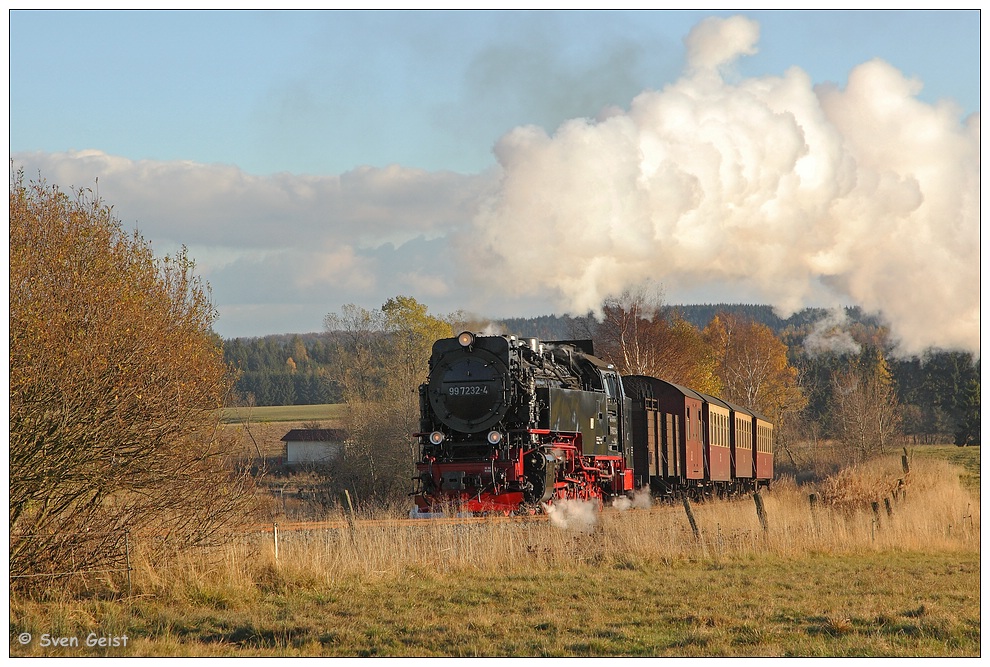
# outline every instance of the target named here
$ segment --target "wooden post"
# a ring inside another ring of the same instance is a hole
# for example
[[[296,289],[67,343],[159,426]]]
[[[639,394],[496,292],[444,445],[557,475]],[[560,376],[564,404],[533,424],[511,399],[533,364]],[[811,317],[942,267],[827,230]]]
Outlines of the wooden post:
[[[693,532],[695,539],[700,539],[700,535],[695,518],[692,511],[688,497],[684,494],[683,499],[683,505]]]
[[[817,492],[813,492],[808,495],[810,508],[812,528],[815,535],[817,536],[819,529],[819,518],[818,514],[819,506],[819,496]]]
[[[349,491],[345,488],[344,493],[346,501],[351,518],[353,520],[354,511]]]
[[[131,566],[129,546],[129,530],[125,530],[125,562],[127,570],[127,579],[128,597],[132,597],[132,585]]]
[[[889,498],[885,497],[884,499],[884,503],[886,511],[888,517],[892,517],[893,512],[892,511],[892,506]]]
[[[753,496],[756,507],[758,517],[760,521],[764,533],[768,533],[768,525],[766,513],[763,501],[761,494],[757,491]]]
[[[279,558],[278,547],[278,523],[274,521],[273,526],[273,535],[274,557],[275,561],[277,562]]]
[[[346,488],[344,493],[349,512],[348,512],[346,516],[348,523],[350,537],[352,544],[356,544],[354,510],[349,492]]]
[[[349,492],[346,488],[344,493],[349,512],[347,516],[348,523],[353,531],[354,525],[354,510]]]
[[[910,471],[908,459],[908,453],[906,447],[902,448],[903,453],[901,458],[903,472],[907,475]]]

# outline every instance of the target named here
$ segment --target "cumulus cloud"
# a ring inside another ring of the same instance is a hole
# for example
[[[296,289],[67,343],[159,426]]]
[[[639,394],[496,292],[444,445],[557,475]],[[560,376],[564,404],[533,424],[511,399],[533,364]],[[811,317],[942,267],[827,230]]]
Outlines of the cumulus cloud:
[[[137,228],[159,255],[185,245],[197,263],[197,270],[210,284],[221,315],[216,327],[222,335],[261,335],[283,331],[316,331],[326,313],[346,303],[379,304],[392,296],[418,290],[416,297],[424,299],[449,292],[450,262],[446,239],[451,230],[468,224],[477,212],[477,204],[491,188],[492,174],[467,175],[409,169],[395,165],[384,168],[359,167],[339,175],[315,176],[282,173],[257,177],[232,166],[175,161],[133,160],[92,150],[57,153],[20,153],[11,156],[15,168],[23,168],[27,179],[42,178],[63,188],[91,188],[111,204],[125,229]],[[452,311],[465,294],[450,297]]]
[[[388,242],[401,243],[422,235],[441,236],[472,218],[479,195],[488,187],[485,175],[469,177],[449,172],[432,172],[393,165],[383,168],[359,167],[339,175],[316,176],[281,173],[269,176],[250,175],[234,166],[177,161],[132,160],[93,150],[58,153],[22,153],[11,156],[16,165],[23,166],[29,179],[39,173],[49,181],[65,186],[97,188],[104,199],[113,204],[125,225],[139,213],[138,224],[150,237],[194,245],[252,248],[333,246],[346,245],[376,247]]]
[[[916,99],[920,84],[879,59],[862,64],[851,71],[846,87],[813,86],[807,74],[795,66],[780,76],[728,82],[712,70],[754,50],[758,28],[748,20],[708,19],[688,37],[690,68],[685,76],[662,90],[642,92],[625,112],[613,111],[597,123],[583,119],[566,122],[551,135],[537,127],[520,127],[503,136],[494,150],[503,171],[499,193],[482,210],[465,251],[475,249],[487,257],[485,281],[518,296],[551,292],[558,308],[576,313],[598,308],[604,297],[650,278],[675,288],[734,282],[788,314],[820,298],[823,284],[835,304],[852,303],[885,316],[903,353],[916,353],[928,346],[979,350],[979,116],[960,122],[958,109],[949,103],[930,105]]]

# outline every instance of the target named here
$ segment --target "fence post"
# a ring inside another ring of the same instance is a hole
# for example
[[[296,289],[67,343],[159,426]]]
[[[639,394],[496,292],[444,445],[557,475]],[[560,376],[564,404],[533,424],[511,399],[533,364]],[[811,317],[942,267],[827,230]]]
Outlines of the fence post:
[[[132,586],[131,565],[129,545],[129,529],[125,531],[125,562],[127,570],[127,581],[128,597],[132,597]]]
[[[766,513],[763,501],[761,494],[757,491],[753,496],[756,507],[758,517],[760,521],[764,533],[768,533],[768,525]]]
[[[683,505],[696,540],[700,538],[700,534],[687,495],[682,496],[683,501]]]
[[[356,545],[356,526],[355,522],[354,509],[349,491],[344,488],[344,496],[348,510],[344,513],[348,524],[350,538],[352,545]]]
[[[871,540],[876,541],[876,533],[879,531],[880,527],[879,502],[875,501],[871,501],[871,508],[873,516],[871,527]]]
[[[273,535],[274,557],[275,561],[277,562],[279,558],[278,547],[278,525],[277,521],[273,523]]]

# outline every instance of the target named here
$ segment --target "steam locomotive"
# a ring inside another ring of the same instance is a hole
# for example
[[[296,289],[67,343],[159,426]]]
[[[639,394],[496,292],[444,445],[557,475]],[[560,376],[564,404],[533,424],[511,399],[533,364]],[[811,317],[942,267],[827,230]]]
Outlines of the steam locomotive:
[[[772,424],[753,411],[647,375],[621,377],[614,366],[594,356],[592,341],[549,341],[511,336],[486,336],[465,332],[456,337],[437,340],[432,347],[428,380],[420,386],[420,458],[417,464],[416,512],[524,513],[535,512],[557,500],[582,500],[600,503],[645,487],[659,495],[730,493],[768,485],[773,475]]]

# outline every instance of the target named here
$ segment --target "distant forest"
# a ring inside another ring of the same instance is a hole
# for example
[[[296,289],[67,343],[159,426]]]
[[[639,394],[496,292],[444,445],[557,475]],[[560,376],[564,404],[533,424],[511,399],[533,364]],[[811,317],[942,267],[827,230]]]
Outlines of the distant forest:
[[[832,323],[833,314],[823,309],[805,309],[785,319],[777,316],[769,305],[707,304],[666,307],[668,317],[676,314],[699,329],[704,329],[718,312],[725,312],[766,325],[788,346],[790,361],[799,371],[800,381],[809,400],[807,418],[827,423],[829,380],[836,369],[856,363],[858,349],[875,349],[886,357],[903,411],[905,432],[920,439],[954,434],[965,441],[978,441],[980,412],[980,360],[969,353],[932,350],[917,358],[893,358],[888,332],[880,320],[855,308],[846,309],[844,322]],[[239,403],[258,405],[297,405],[341,402],[341,390],[334,380],[340,368],[333,356],[332,332],[304,333],[224,340],[224,354],[227,364],[238,373],[235,389]],[[590,317],[545,315],[531,318],[507,318],[494,323],[484,333],[516,335],[551,340],[587,339],[594,326]],[[846,341],[847,348],[815,349],[809,343],[824,327],[830,328],[833,341]],[[423,360],[425,378],[427,360]]]
[[[829,314],[829,310],[818,308],[806,308],[785,319],[778,316],[772,306],[751,304],[722,304],[687,305],[666,306],[665,310],[670,314],[677,313],[685,320],[699,329],[704,329],[718,313],[725,312],[766,325],[779,337],[783,337],[786,332],[797,333],[810,331],[815,323],[819,322]],[[573,337],[576,329],[580,332],[580,322],[587,318],[576,318],[569,316],[548,315],[531,318],[507,318],[499,321],[505,331],[499,333],[513,333],[524,336],[536,337],[545,340],[565,340]],[[875,317],[866,315],[858,308],[848,308],[845,313],[850,324],[881,329],[883,324]]]

